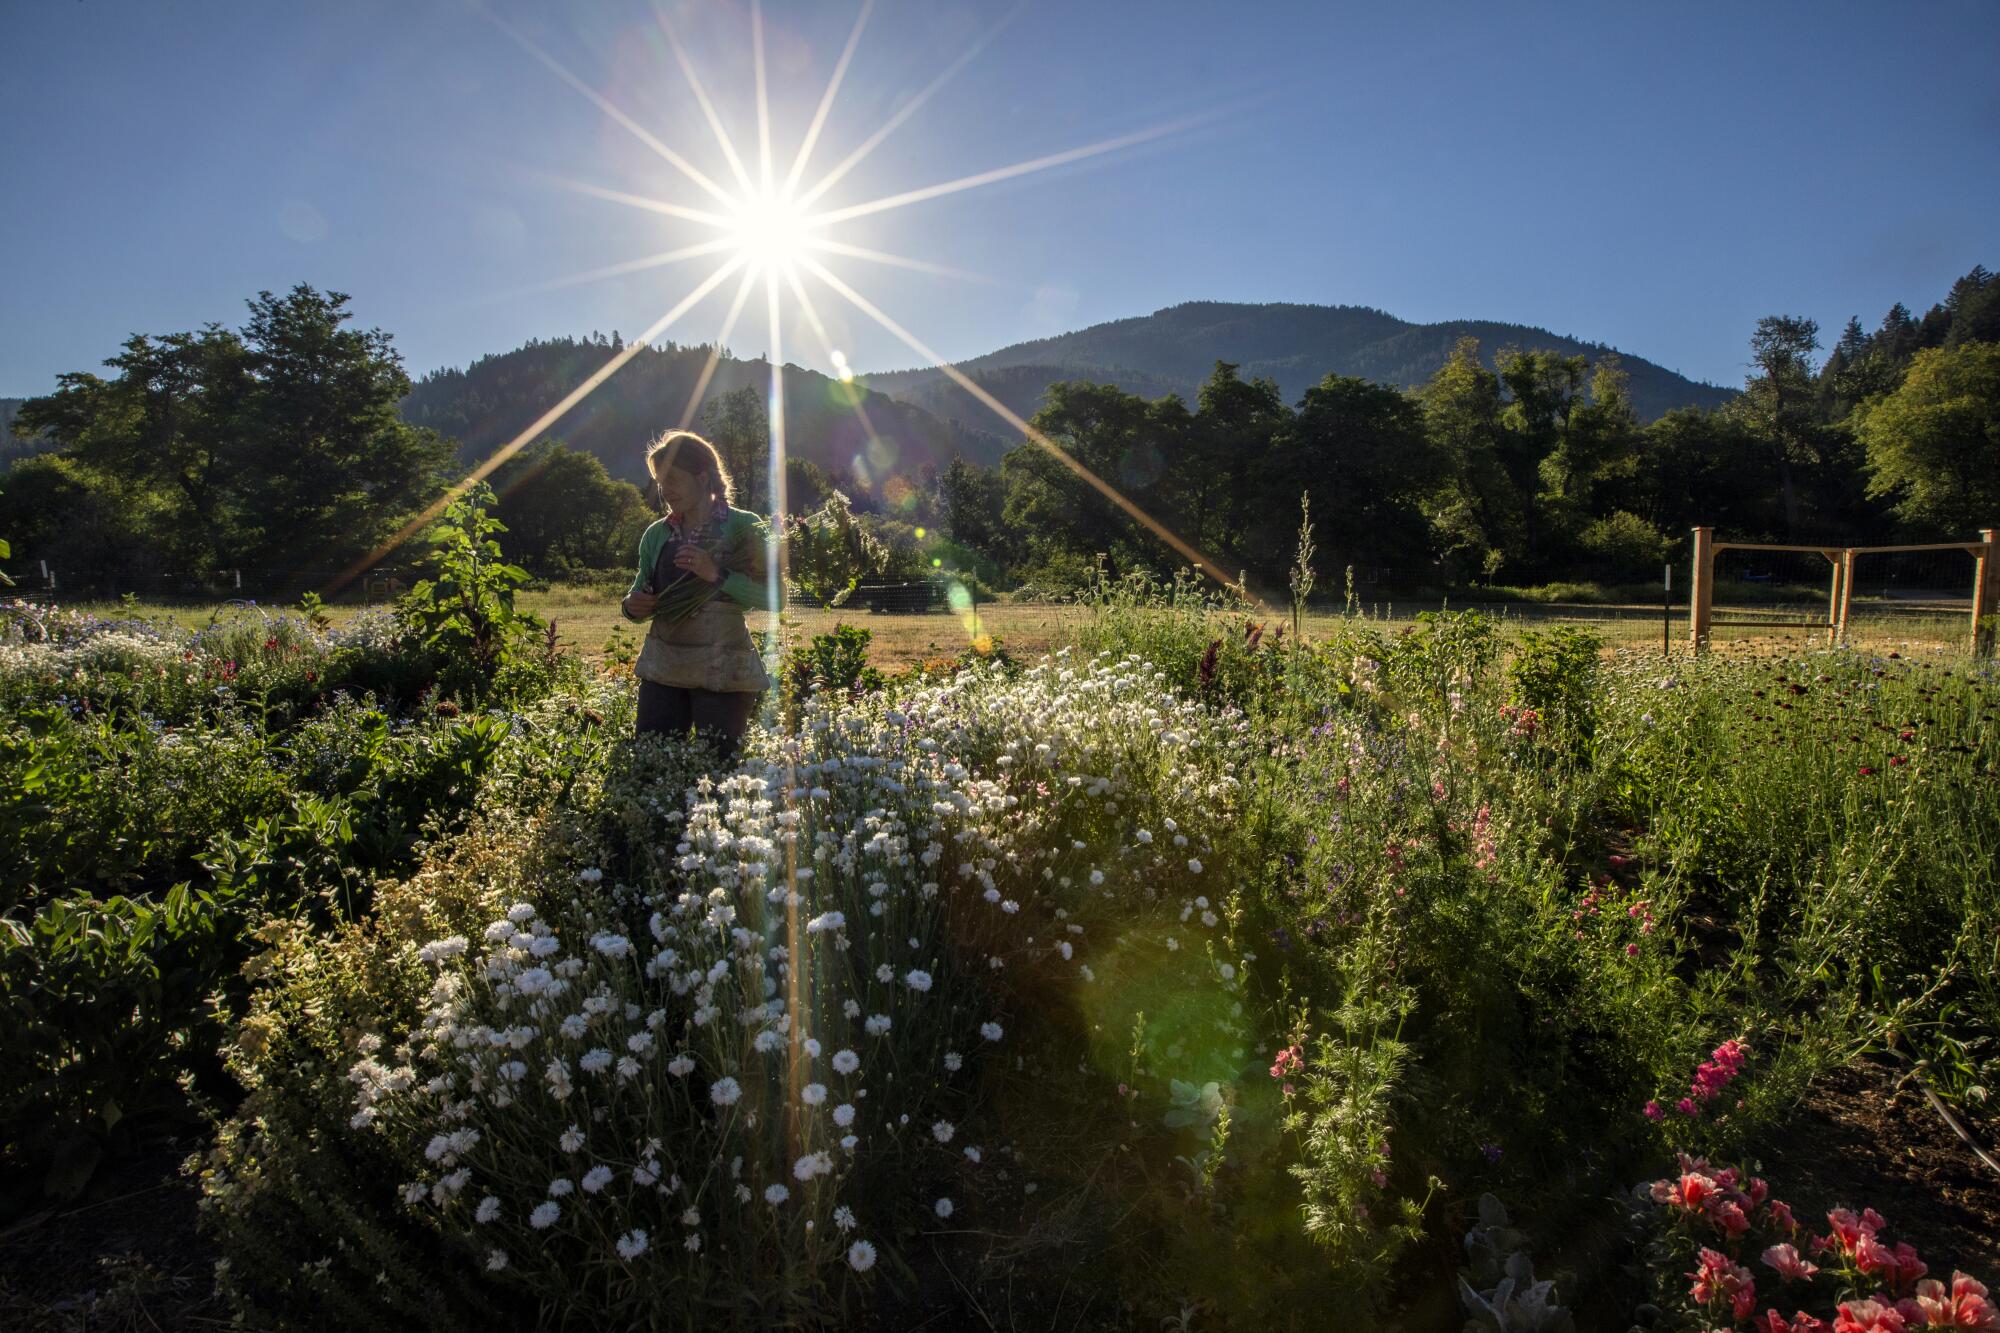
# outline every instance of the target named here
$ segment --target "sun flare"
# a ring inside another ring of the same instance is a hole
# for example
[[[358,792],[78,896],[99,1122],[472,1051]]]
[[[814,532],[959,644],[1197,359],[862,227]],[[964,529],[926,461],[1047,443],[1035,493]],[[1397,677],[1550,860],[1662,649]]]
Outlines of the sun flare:
[[[728,237],[735,251],[752,264],[762,268],[785,269],[802,256],[810,245],[814,220],[789,199],[775,194],[765,194],[744,199],[730,216]]]

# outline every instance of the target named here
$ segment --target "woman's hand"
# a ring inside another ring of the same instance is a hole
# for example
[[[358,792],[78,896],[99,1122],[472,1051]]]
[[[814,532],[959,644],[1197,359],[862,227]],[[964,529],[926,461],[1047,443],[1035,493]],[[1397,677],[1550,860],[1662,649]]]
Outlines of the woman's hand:
[[[678,546],[674,562],[676,567],[712,584],[720,581],[722,573],[712,554],[696,543],[688,542]]]
[[[622,606],[625,614],[631,619],[644,619],[652,615],[660,600],[660,594],[649,591],[641,591],[628,594],[623,601]]]

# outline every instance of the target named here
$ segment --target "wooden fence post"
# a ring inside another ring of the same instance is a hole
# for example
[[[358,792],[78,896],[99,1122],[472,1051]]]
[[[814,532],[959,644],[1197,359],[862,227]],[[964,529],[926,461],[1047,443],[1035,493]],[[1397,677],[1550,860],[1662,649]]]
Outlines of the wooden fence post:
[[[1834,640],[1837,644],[1846,644],[1848,637],[1848,628],[1855,560],[1855,548],[1846,548],[1842,553],[1840,580],[1840,593]]]
[[[1697,526],[1693,528],[1694,542],[1689,603],[1691,652],[1698,655],[1705,649],[1709,631],[1713,591],[1713,527]]]
[[[1827,646],[1831,649],[1837,642],[1837,627],[1842,597],[1844,565],[1839,552],[1829,550],[1821,553],[1829,560],[1832,567],[1828,616],[1828,629]]]
[[[1986,620],[2000,613],[2000,562],[2000,546],[1996,546],[1996,536],[2000,536],[2000,529],[1981,529],[1980,535],[1985,544],[1985,550],[1975,555],[1975,570],[1971,617],[1971,651],[1975,656],[1986,655],[1993,650],[1994,629]]]

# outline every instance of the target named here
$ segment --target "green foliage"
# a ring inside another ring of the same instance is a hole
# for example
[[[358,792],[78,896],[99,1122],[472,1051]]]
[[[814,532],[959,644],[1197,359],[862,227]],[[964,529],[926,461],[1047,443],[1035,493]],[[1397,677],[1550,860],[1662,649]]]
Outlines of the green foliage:
[[[1534,710],[1558,747],[1577,760],[1586,757],[1596,730],[1603,639],[1598,634],[1580,626],[1557,625],[1546,630],[1525,629],[1520,632],[1507,667],[1511,705]]]
[[[470,488],[450,505],[431,533],[433,576],[412,587],[399,602],[397,615],[416,640],[440,658],[438,686],[446,696],[477,702],[504,685],[508,672],[528,666],[524,650],[541,625],[533,616],[516,610],[513,597],[528,578],[526,571],[505,561],[497,536],[506,528],[486,511],[493,502],[493,492],[482,483]]]
[[[1482,681],[1501,649],[1493,619],[1478,611],[1425,612],[1391,644],[1387,664],[1391,678],[1400,692],[1433,706],[1445,703],[1454,692],[1462,694]]]
[[[45,509],[32,528],[15,529],[36,556],[59,562],[73,582],[117,580],[166,567],[208,578],[234,567],[291,580],[312,569],[323,579],[379,543],[398,521],[434,494],[449,447],[438,436],[403,423],[397,407],[411,386],[386,333],[348,329],[347,296],[299,285],[283,296],[259,293],[240,332],[210,325],[195,333],[133,336],[108,364],[117,373],[109,379],[85,372],[61,375],[56,393],[24,403],[18,420],[23,431],[45,433],[56,449],[9,477],[9,510],[32,493]]]
[[[1894,497],[1897,515],[1919,528],[1956,536],[2000,523],[2000,343],[1988,342],[1916,353],[1902,384],[1893,392],[1865,406],[1858,414],[1858,434],[1867,451],[1870,495]]]
[[[835,490],[818,510],[804,517],[786,516],[784,537],[787,581],[798,596],[813,604],[836,607],[844,603],[862,578],[883,573],[888,564],[888,551],[857,518],[846,495]]]
[[[831,632],[813,636],[808,643],[793,647],[786,655],[780,674],[780,708],[788,723],[795,722],[805,702],[816,693],[829,692],[851,694],[868,693],[881,689],[886,680],[881,672],[867,663],[867,650],[873,634],[867,629],[838,623]]]

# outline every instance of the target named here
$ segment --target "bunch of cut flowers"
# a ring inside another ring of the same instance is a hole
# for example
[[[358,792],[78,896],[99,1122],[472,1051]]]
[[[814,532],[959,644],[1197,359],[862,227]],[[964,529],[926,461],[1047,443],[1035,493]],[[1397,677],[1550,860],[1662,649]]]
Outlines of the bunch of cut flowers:
[[[767,555],[759,527],[741,527],[733,540],[728,538],[725,529],[726,505],[718,505],[715,515],[701,529],[689,529],[678,516],[668,516],[668,537],[661,550],[648,586],[659,591],[659,599],[651,618],[675,625],[691,617],[721,592],[721,580],[712,583],[673,565],[674,556],[682,545],[692,543],[711,554],[720,570],[759,576],[766,566]]]

